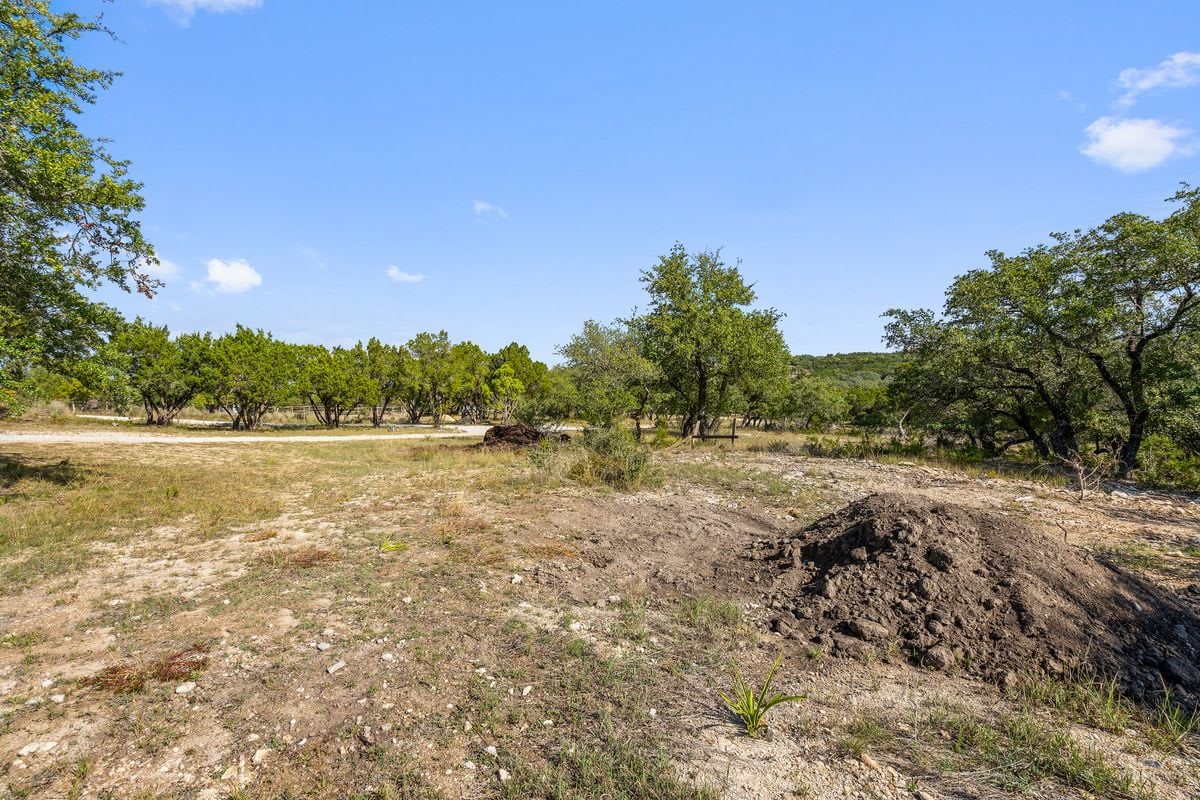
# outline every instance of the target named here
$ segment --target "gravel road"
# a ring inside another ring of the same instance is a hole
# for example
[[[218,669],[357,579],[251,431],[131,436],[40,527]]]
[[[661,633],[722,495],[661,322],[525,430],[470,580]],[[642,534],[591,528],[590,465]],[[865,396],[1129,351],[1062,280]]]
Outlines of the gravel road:
[[[54,444],[70,443],[93,444],[217,444],[318,442],[325,443],[390,440],[408,440],[430,438],[481,438],[491,425],[459,425],[452,428],[436,429],[429,427],[428,432],[385,434],[348,434],[344,435],[300,434],[257,435],[230,431],[203,435],[182,435],[122,430],[105,431],[79,430],[20,432],[0,432],[0,444],[19,443]]]

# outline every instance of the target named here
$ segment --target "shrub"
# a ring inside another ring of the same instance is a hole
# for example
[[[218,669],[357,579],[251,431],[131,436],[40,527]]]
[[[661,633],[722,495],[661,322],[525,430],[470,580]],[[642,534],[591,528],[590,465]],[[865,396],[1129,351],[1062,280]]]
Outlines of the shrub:
[[[649,452],[638,444],[628,431],[615,427],[585,429],[582,439],[583,457],[575,461],[568,473],[572,478],[583,484],[603,484],[620,489],[635,489],[656,482],[657,478]]]
[[[528,456],[531,462],[552,480],[572,480],[584,485],[604,485],[623,490],[635,490],[658,482],[660,475],[654,467],[649,451],[637,443],[630,432],[620,428],[607,427],[587,429],[579,441],[563,443],[552,437],[548,437],[529,449]]]

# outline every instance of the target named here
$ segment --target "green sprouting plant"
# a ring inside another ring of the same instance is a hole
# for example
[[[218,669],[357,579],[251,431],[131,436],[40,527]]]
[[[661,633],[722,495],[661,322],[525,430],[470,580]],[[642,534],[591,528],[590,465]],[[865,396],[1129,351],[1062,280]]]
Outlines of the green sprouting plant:
[[[409,547],[408,543],[401,541],[397,541],[389,539],[385,539],[380,546],[380,552],[402,552],[408,549]]]
[[[1164,689],[1163,695],[1157,703],[1156,712],[1150,732],[1150,740],[1153,746],[1164,752],[1174,753],[1182,749],[1188,738],[1200,733],[1200,711],[1194,710],[1188,711],[1174,701],[1170,689]]]
[[[756,693],[746,681],[738,664],[731,660],[733,671],[733,686],[731,696],[722,693],[718,693],[729,709],[741,719],[749,736],[754,738],[761,728],[767,712],[776,705],[787,702],[797,702],[807,698],[803,695],[785,695],[781,692],[771,693],[771,685],[775,674],[781,663],[782,655],[779,655],[769,671],[760,690]]]

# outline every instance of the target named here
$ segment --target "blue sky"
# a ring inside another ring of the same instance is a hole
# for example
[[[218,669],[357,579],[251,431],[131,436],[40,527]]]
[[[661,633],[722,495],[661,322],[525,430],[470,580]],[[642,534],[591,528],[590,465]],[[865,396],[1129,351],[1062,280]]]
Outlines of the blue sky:
[[[761,302],[787,313],[781,326],[793,351],[811,353],[880,349],[881,312],[892,306],[938,306],[952,276],[982,264],[987,248],[1014,250],[1126,209],[1161,215],[1180,181],[1200,182],[1200,3],[1180,2],[834,3],[317,2],[308,0],[71,0],[57,8],[103,12],[121,41],[92,37],[74,46],[78,60],[125,73],[82,120],[89,134],[106,136],[145,186],[145,229],[163,259],[167,285],[155,300],[104,292],[120,309],[184,330],[227,330],[236,322],[267,328],[286,339],[341,344],[374,335],[395,342],[437,328],[492,349],[518,339],[544,360],[588,318],[609,320],[644,302],[637,275],[677,240],[692,249],[720,247],[757,286]]]

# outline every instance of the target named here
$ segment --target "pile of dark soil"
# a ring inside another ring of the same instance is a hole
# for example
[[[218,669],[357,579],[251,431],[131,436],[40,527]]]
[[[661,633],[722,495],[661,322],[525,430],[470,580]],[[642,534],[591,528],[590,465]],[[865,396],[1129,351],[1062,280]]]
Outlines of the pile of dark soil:
[[[568,442],[569,438],[568,434],[548,434],[524,424],[517,423],[510,425],[501,425],[493,426],[484,433],[483,447],[508,447],[517,448],[535,445],[545,438],[549,437]]]
[[[1200,702],[1200,623],[1193,608],[1173,593],[1007,517],[895,494],[869,496],[756,553],[756,557],[773,562],[776,571],[771,593],[775,629],[791,637],[810,641],[835,655],[855,656],[870,648],[941,670],[957,670],[1010,684],[1029,672],[1060,674],[1075,668],[1115,678],[1131,696],[1149,698],[1169,686],[1177,700],[1193,706]]]

